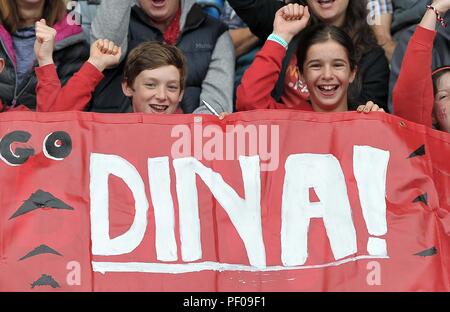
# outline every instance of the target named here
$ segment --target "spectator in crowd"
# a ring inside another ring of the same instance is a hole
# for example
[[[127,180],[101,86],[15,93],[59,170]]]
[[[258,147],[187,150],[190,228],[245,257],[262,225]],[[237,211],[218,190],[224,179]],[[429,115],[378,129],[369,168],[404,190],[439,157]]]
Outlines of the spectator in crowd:
[[[0,97],[6,105],[16,106],[19,102],[34,110],[36,106],[36,77],[33,70],[37,60],[33,57],[33,48],[35,41],[35,22],[44,18],[49,25],[55,28],[58,32],[56,39],[56,47],[53,55],[58,74],[64,85],[74,73],[79,70],[82,64],[89,57],[89,45],[84,36],[80,26],[68,24],[64,0],[55,0],[51,1],[41,0],[0,0],[0,57],[5,60],[5,68],[0,80]]]
[[[232,106],[234,67],[234,54],[232,42],[226,26],[218,20],[207,15],[194,0],[168,0],[160,2],[155,2],[151,0],[138,0],[138,5],[133,6],[134,0],[112,0],[103,2],[98,8],[96,16],[92,25],[91,40],[101,38],[107,38],[117,43],[122,47],[122,51],[127,51],[146,41],[158,41],[177,46],[185,55],[188,61],[188,74],[181,107],[184,113],[210,113],[206,106],[202,103],[202,99],[213,105],[217,112],[232,112]],[[124,62],[120,66],[105,73],[106,78],[96,90],[90,110],[95,111],[115,111],[123,112],[129,110],[129,101],[121,92],[122,75]]]
[[[91,98],[93,92],[98,84],[104,78],[102,73],[106,68],[119,64],[121,53],[120,48],[110,41],[100,39],[93,43],[90,50],[90,56],[78,72],[73,75],[64,87],[62,87],[57,72],[53,58],[54,53],[55,39],[57,36],[57,31],[47,25],[44,19],[40,21],[36,22],[36,41],[34,46],[34,50],[39,66],[35,68],[36,76],[38,80],[36,92],[37,94],[37,105],[36,110],[41,112],[58,111],[77,111],[85,109]]]
[[[430,0],[369,0],[368,5],[370,13],[370,17],[369,21],[379,44],[384,48],[388,60],[391,61],[394,53],[397,38],[409,27],[415,25],[420,22],[427,5],[432,1]]]
[[[424,124],[431,127],[432,126],[443,131],[450,132],[450,66],[444,66],[437,69],[432,72],[432,53],[434,41],[436,34],[436,27],[442,27],[445,23],[444,19],[440,19],[450,10],[450,0],[434,0],[432,4],[426,11],[421,22],[417,27],[414,34],[408,44],[398,80],[393,93],[393,98],[394,110],[397,115],[415,122]]]
[[[431,3],[431,0],[393,0],[394,10],[393,16],[392,31],[396,46],[391,62],[391,72],[389,82],[389,109],[395,113],[395,108],[392,107],[392,98],[393,90],[396,84],[407,45],[416,29],[416,24],[419,23],[421,18],[427,9],[426,6]],[[446,27],[438,27],[434,40],[434,48],[432,52],[432,68],[436,69],[446,65],[450,64],[450,28]],[[448,13],[443,18],[450,20],[450,13]]]
[[[297,52],[297,58],[299,70],[310,92],[310,104],[306,101],[299,101],[290,108],[320,112],[340,112],[348,110],[348,93],[349,85],[355,80],[357,69],[357,58],[355,48],[351,39],[343,30],[338,27],[321,23],[307,28],[301,35]],[[238,110],[245,110],[263,108],[288,108],[287,106],[276,102],[271,96],[271,89],[281,69],[282,60],[285,55],[287,46],[297,34],[307,26],[310,16],[308,8],[295,4],[290,4],[277,11],[273,27],[273,32],[268,38],[262,49],[257,55],[254,62],[246,72],[238,89],[237,98],[237,104]],[[371,102],[358,106],[358,112],[383,111],[379,106]]]
[[[387,60],[382,49],[378,44],[367,22],[367,16],[366,1],[356,0],[337,0],[329,2],[314,0],[298,0],[298,2],[309,5],[312,14],[311,23],[314,24],[322,22],[329,25],[333,25],[342,28],[352,39],[356,49],[359,77],[351,84],[349,95],[350,109],[356,109],[360,103],[364,103],[371,99],[386,109],[387,104],[389,69]],[[272,0],[228,0],[237,13],[250,28],[255,35],[264,40],[273,30],[272,26],[276,10],[283,6],[283,2]],[[291,41],[279,77],[272,94],[275,100],[289,106],[296,103],[302,96],[300,91],[302,83],[298,81],[299,73],[294,71],[296,62],[294,54],[298,41],[298,36]]]
[[[125,64],[122,88],[125,95],[130,98],[130,106],[134,112],[155,113],[183,113],[178,107],[183,95],[186,72],[186,59],[180,50],[173,46],[157,42],[144,42],[131,51]],[[56,31],[52,28],[45,25],[45,21],[41,20],[36,26],[36,39],[35,51],[39,64],[36,70],[38,81],[37,94],[38,102],[37,111],[58,111],[83,110],[90,100],[92,92],[103,77],[102,71],[109,67],[119,64],[122,50],[112,42],[106,39],[100,39],[92,44],[90,58],[82,67],[68,82],[65,87],[61,87],[53,62],[52,55]]]
[[[130,52],[125,64],[122,88],[125,95],[130,98],[132,110],[134,112],[165,114],[183,113],[179,104],[182,100],[184,92],[187,72],[187,61],[184,55],[177,47],[158,42],[144,42]]]

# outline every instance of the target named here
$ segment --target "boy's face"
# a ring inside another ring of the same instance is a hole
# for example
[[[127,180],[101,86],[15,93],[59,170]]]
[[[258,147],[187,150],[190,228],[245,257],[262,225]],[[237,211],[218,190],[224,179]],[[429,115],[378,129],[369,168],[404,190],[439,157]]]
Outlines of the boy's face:
[[[0,58],[0,74],[2,72],[5,66],[5,60],[2,58]]]
[[[183,96],[183,91],[181,90],[180,73],[178,69],[172,65],[164,66],[155,69],[142,71],[136,78],[132,86],[128,85],[126,81],[122,83],[122,88],[125,95],[132,98],[132,104],[134,112],[165,114],[171,114],[175,113]]]

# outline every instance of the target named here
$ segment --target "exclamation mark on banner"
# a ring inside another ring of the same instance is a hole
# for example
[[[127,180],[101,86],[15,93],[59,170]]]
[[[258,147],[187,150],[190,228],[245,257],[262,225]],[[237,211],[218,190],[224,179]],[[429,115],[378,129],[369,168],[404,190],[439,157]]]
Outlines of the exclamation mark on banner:
[[[386,240],[378,237],[387,234],[386,205],[386,181],[387,167],[389,160],[390,152],[368,146],[354,146],[353,165],[354,173],[357,183],[363,215],[369,234],[373,236],[368,238],[367,249],[369,255],[376,256],[387,256],[387,247]]]

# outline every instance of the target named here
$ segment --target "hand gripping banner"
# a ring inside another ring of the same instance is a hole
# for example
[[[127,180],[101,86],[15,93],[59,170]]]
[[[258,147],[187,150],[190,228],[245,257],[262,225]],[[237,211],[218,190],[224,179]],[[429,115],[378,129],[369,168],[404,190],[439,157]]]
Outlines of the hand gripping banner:
[[[69,112],[46,114],[19,112],[0,114],[0,291],[362,291],[450,291],[450,136],[384,113],[343,113],[329,114],[265,110],[229,115],[222,122],[213,116],[186,115],[166,116],[131,114],[115,115]]]

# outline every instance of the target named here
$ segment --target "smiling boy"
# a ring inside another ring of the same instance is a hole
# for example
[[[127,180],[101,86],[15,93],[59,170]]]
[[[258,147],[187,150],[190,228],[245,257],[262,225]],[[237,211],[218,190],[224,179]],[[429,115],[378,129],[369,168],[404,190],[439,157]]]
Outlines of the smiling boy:
[[[179,105],[183,97],[185,86],[186,74],[186,58],[179,49],[173,46],[158,42],[146,42],[141,44],[131,51],[128,57],[125,65],[122,86],[123,93],[131,100],[131,105],[133,112],[164,114],[183,113]]]

